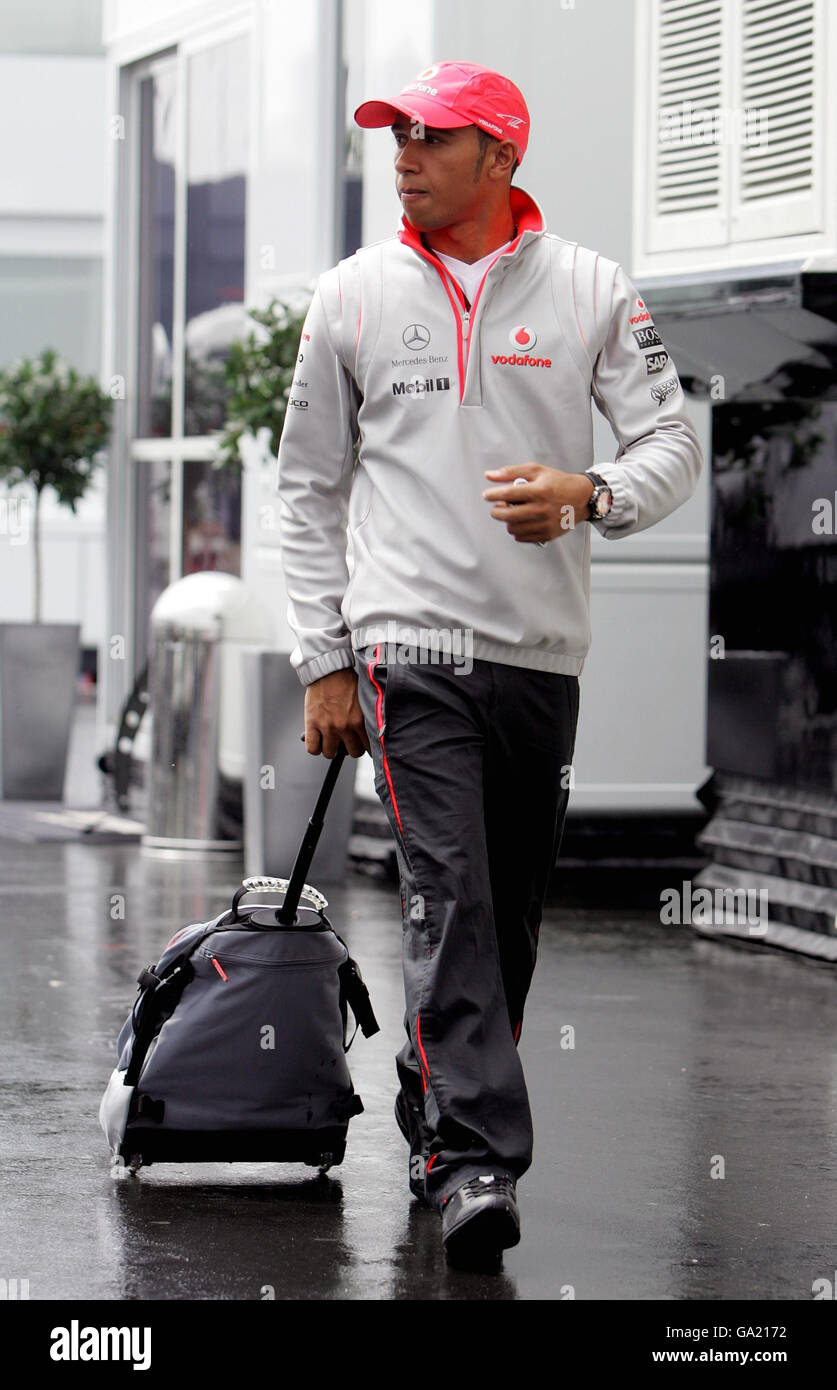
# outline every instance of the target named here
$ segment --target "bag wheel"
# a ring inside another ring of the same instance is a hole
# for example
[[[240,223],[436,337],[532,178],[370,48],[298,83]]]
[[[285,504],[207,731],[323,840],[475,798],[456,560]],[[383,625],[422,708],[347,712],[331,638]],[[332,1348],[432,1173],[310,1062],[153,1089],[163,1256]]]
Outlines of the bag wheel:
[[[142,1158],[138,1155],[132,1155],[128,1161],[119,1153],[111,1158],[110,1175],[115,1182],[135,1176],[142,1163]]]

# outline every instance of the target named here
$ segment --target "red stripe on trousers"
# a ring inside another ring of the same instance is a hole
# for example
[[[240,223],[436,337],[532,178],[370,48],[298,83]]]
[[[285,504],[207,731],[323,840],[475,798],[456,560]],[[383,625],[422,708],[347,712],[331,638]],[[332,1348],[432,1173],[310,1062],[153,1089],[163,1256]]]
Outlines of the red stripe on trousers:
[[[420,1022],[420,1014],[417,1015],[416,1032],[417,1044],[422,1065],[422,1078],[423,1088],[426,1093],[429,1078],[429,1067],[421,1039]]]
[[[383,692],[372,674],[380,655],[380,643],[376,647],[375,657],[368,663],[367,670],[369,677],[377,692],[376,709],[376,718],[384,771],[392,802],[394,814],[400,830],[402,830],[401,820],[397,804],[389,766],[386,756],[382,731],[383,699]]]

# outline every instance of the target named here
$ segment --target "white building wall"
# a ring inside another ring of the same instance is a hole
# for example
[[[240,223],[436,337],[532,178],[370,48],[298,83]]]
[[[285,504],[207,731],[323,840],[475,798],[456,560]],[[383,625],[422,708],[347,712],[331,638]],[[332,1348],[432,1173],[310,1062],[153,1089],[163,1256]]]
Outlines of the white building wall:
[[[105,148],[108,137],[104,56],[87,53],[66,54],[27,51],[0,53],[0,128],[6,133],[0,187],[0,366],[53,346],[81,372],[98,376],[100,365]],[[104,576],[105,572],[104,471],[75,514],[59,506],[50,489],[42,501],[43,615],[44,621],[81,621],[83,645],[96,646],[105,633]],[[32,531],[25,536],[0,534],[0,618],[27,622],[32,616]],[[0,24],[0,43],[32,49],[34,15],[13,4]],[[54,10],[41,3],[39,9],[45,26]],[[89,5],[78,17],[89,18]]]

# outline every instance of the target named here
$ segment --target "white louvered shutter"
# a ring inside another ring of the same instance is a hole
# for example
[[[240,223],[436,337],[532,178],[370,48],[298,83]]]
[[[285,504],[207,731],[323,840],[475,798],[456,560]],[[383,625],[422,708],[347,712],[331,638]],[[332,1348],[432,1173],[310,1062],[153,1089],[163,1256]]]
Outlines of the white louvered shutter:
[[[728,0],[655,0],[650,80],[648,168],[650,176],[647,180],[649,251],[721,245],[728,241],[728,169],[722,146],[712,139],[712,121],[727,101],[729,80]]]
[[[732,238],[735,242],[823,231],[825,210],[822,163],[824,106],[823,0],[735,0],[739,56],[735,66],[734,105],[751,118],[743,127],[743,138],[732,146],[731,192]]]

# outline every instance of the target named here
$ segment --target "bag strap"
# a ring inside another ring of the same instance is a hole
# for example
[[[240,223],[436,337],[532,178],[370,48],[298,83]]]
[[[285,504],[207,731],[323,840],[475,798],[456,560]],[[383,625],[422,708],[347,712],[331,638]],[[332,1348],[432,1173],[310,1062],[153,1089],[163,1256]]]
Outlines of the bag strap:
[[[184,949],[171,959],[161,973],[157,974],[154,965],[144,968],[138,977],[139,993],[132,1010],[133,1041],[131,1055],[124,1079],[125,1086],[136,1086],[150,1046],[165,1020],[170,1017],[179,1001],[186,986],[195,977],[191,958],[201,944],[215,931],[220,929],[234,916],[228,911],[207,924]]]
[[[124,1078],[124,1086],[136,1086],[152,1041],[159,1031],[163,1021],[170,1016],[179,1000],[187,983],[194,977],[194,970],[189,959],[193,948],[178,958],[160,978],[149,967],[138,977],[142,992],[136,1002],[132,1013],[134,1034],[131,1054]]]
[[[381,1030],[374,1013],[368,989],[364,982],[357,964],[349,953],[345,942],[332,927],[333,934],[347,952],[347,957],[338,970],[340,985],[341,1000],[346,1001],[351,1009],[357,1025],[348,1044],[344,1044],[344,1051],[348,1051],[359,1027],[365,1037],[369,1038]]]

